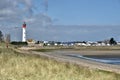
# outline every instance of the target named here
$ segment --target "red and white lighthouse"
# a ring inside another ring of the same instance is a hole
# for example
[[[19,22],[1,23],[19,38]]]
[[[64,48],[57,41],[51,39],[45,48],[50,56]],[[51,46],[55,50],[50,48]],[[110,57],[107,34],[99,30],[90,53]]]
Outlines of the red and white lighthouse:
[[[22,42],[26,42],[26,23],[24,21],[22,28]]]

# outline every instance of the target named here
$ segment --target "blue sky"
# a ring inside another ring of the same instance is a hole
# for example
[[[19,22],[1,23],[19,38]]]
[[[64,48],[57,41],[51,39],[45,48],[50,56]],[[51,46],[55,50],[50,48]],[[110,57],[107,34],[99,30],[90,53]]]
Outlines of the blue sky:
[[[11,40],[15,40],[20,41],[21,39],[21,35],[22,31],[21,27],[24,21],[26,21],[27,25],[27,39],[31,38],[37,40],[46,40],[65,41],[84,41],[82,40],[89,41],[96,41],[108,39],[112,37],[113,37],[118,41],[120,41],[120,0],[12,0],[14,1],[8,0],[0,0],[0,31],[1,29],[4,34],[10,33],[11,35]],[[47,11],[44,9],[48,9]]]
[[[115,25],[120,24],[119,22],[120,20],[120,1],[118,0],[49,0],[49,4],[48,15],[49,15],[54,18],[56,18],[60,21],[57,22],[60,24],[72,24],[77,25],[75,24],[80,25]]]

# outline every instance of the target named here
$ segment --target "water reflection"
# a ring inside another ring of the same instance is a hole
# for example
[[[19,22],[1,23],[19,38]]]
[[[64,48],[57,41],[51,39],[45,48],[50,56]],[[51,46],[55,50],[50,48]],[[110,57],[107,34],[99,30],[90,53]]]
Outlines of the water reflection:
[[[78,54],[69,54],[71,55],[67,55],[67,56],[79,58],[84,59],[95,61],[104,63],[111,64],[120,65],[120,57],[118,57],[112,56],[114,57],[110,56],[95,56],[97,55],[93,56],[95,55],[90,56],[86,55],[87,56],[83,56]]]

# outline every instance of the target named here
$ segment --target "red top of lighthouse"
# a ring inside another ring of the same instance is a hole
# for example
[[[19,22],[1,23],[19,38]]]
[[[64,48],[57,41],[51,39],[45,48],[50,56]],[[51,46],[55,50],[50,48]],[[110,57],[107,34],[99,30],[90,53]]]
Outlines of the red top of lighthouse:
[[[25,21],[22,27],[25,28],[26,28],[26,24]]]

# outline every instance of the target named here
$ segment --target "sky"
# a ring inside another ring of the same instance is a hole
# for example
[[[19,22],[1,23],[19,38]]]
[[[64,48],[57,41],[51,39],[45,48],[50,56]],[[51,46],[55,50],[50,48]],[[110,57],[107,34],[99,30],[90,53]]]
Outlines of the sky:
[[[120,0],[0,0],[0,29],[3,33],[4,35],[6,34],[10,34],[11,36],[11,40],[14,41],[21,41],[22,39],[22,25],[24,21],[27,23],[27,39],[41,40],[54,41],[99,41],[108,39],[112,37],[116,39],[114,40],[120,41]]]

